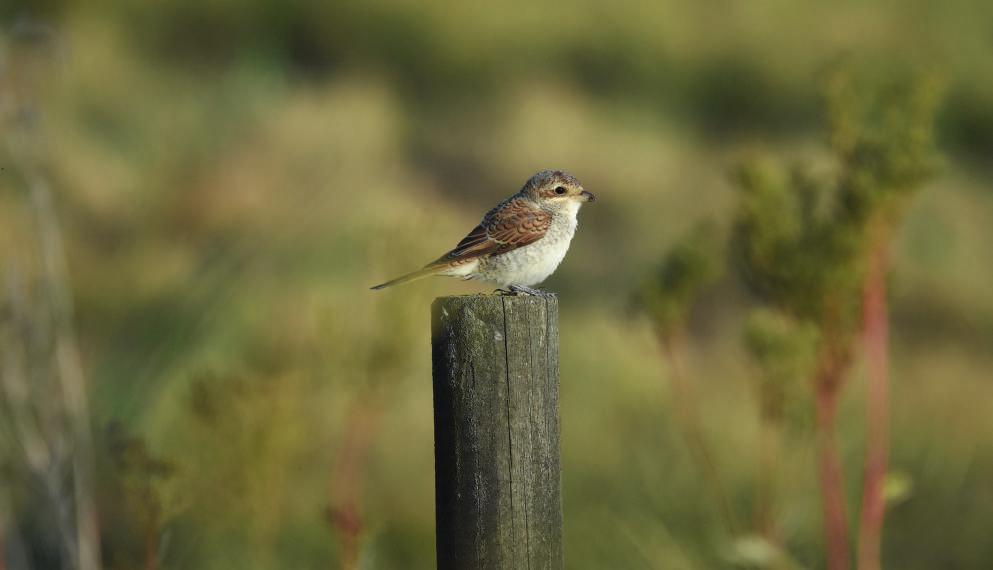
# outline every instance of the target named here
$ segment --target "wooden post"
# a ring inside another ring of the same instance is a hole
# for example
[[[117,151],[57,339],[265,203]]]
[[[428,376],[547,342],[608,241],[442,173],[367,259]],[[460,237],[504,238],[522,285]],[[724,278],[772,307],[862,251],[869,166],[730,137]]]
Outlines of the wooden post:
[[[558,400],[558,304],[554,297],[476,295],[438,298],[432,308],[434,412],[435,430],[437,560],[439,569],[563,569]]]

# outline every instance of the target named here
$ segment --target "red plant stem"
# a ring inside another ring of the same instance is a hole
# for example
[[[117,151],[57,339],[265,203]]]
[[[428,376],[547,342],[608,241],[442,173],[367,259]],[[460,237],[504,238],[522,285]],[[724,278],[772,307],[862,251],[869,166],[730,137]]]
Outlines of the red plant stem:
[[[843,475],[840,456],[835,437],[835,427],[842,376],[845,368],[843,360],[829,352],[821,356],[821,363],[816,380],[816,425],[818,462],[824,524],[827,570],[844,570],[850,567],[850,559]]]
[[[158,539],[157,524],[151,523],[146,531],[146,545],[145,570],[157,570],[158,566]]]
[[[885,509],[884,484],[887,468],[888,443],[889,399],[888,323],[886,293],[886,278],[888,259],[885,240],[879,240],[871,255],[863,291],[863,338],[867,369],[866,444],[862,501],[860,517],[858,563],[859,570],[879,570],[881,563],[880,557],[881,535]]]
[[[756,487],[755,523],[761,534],[769,543],[780,546],[780,539],[775,516],[775,509],[779,483],[778,478],[780,447],[780,427],[776,419],[769,417],[762,417],[760,421],[760,448],[759,481]]]
[[[353,570],[359,567],[359,556],[360,542],[364,527],[360,511],[360,502],[363,491],[364,474],[367,464],[367,456],[372,442],[374,427],[373,411],[358,399],[353,405],[346,421],[342,444],[332,478],[331,496],[334,502],[330,510],[330,522],[337,532],[338,539],[341,546],[340,563],[341,570]]]

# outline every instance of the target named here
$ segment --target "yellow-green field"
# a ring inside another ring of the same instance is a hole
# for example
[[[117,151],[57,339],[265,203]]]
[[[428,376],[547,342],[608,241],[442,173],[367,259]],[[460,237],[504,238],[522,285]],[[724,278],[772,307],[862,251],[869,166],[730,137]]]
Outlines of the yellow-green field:
[[[677,239],[707,218],[725,235],[739,196],[730,171],[756,152],[821,164],[829,159],[820,110],[823,71],[840,60],[872,78],[903,69],[939,77],[945,95],[936,126],[943,163],[912,202],[895,238],[890,286],[892,422],[883,564],[892,569],[989,568],[993,559],[993,277],[993,3],[974,1],[824,2],[511,2],[496,6],[456,2],[110,1],[99,6],[17,0],[0,11],[0,328],[12,339],[12,283],[20,283],[36,321],[48,319],[41,236],[25,175],[34,172],[50,186],[64,242],[95,448],[95,500],[106,568],[242,568],[334,568],[346,566],[352,535],[361,568],[429,568],[434,566],[434,501],[429,309],[435,296],[490,291],[482,285],[438,278],[373,293],[367,287],[418,267],[455,245],[487,209],[543,167],[573,172],[600,201],[583,209],[570,254],[545,286],[559,294],[561,318],[561,415],[566,567],[571,568],[823,568],[824,559],[809,385],[790,387],[772,505],[778,540],[766,541],[756,520],[762,440],[755,386],[760,380],[741,343],[749,294],[733,275],[722,276],[696,303],[678,352],[738,525],[733,535],[725,531],[715,497],[685,441],[669,359],[631,297]],[[57,568],[63,559],[51,498],[26,463],[21,433],[7,421],[0,434],[0,569]],[[857,524],[864,448],[864,366],[858,354],[843,393],[838,429],[853,528]],[[44,438],[63,428],[45,341],[33,353],[36,385],[22,398],[0,391],[4,416],[28,409]],[[361,522],[353,536],[341,522],[353,508]]]

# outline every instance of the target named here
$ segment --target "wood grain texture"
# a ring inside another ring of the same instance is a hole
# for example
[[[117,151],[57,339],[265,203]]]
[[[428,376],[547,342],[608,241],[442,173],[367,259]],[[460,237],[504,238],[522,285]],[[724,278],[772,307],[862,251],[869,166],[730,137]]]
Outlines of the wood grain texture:
[[[434,411],[435,426],[437,559],[439,569],[559,569],[563,568],[558,402],[558,300],[526,296],[483,296],[439,297],[432,306]]]

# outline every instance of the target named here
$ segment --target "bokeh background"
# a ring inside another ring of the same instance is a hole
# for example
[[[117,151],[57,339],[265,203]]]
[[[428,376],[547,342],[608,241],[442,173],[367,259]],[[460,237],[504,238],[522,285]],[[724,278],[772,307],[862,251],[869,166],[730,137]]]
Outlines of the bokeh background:
[[[868,85],[896,71],[936,78],[943,87],[934,127],[941,163],[921,184],[893,232],[890,280],[892,419],[883,561],[887,569],[989,568],[993,561],[993,193],[993,4],[982,0],[547,2],[177,0],[83,3],[54,0],[7,0],[0,7],[0,319],[4,384],[0,439],[0,568],[69,568],[97,550],[105,568],[431,568],[434,563],[433,464],[429,305],[435,296],[489,291],[481,285],[437,278],[375,293],[367,288],[437,257],[471,229],[484,211],[543,167],[569,170],[601,199],[580,213],[580,228],[567,259],[547,284],[561,302],[561,407],[566,561],[569,568],[822,568],[825,556],[814,449],[812,385],[802,376],[788,390],[771,502],[756,489],[768,489],[756,367],[742,341],[751,302],[748,289],[731,270],[711,279],[688,310],[675,348],[662,343],[637,294],[676,243],[702,221],[728,236],[741,195],[734,169],[757,154],[815,164],[832,162],[824,111],[825,74],[847,65]],[[857,349],[841,395],[838,429],[850,522],[857,524],[865,442],[865,365]],[[729,531],[710,474],[718,473],[736,524]],[[707,441],[711,466],[694,458],[695,440]]]

